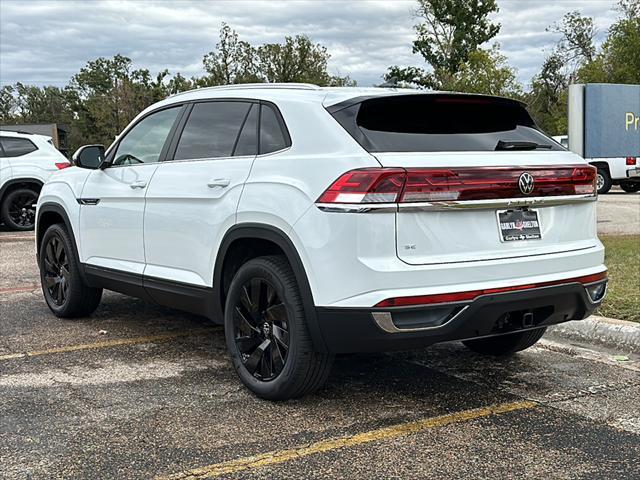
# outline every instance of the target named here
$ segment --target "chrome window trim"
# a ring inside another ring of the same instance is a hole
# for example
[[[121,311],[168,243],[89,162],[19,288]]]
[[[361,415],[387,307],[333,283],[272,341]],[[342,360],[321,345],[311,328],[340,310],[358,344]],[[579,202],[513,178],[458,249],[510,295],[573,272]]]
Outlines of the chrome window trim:
[[[583,195],[574,195],[539,197],[457,201],[441,201],[408,203],[352,204],[337,204],[317,203],[316,206],[321,210],[327,212],[356,213],[374,213],[394,211],[411,212],[434,211],[447,211],[472,209],[479,210],[487,210],[523,207],[553,206],[566,205],[585,202],[592,202],[597,200],[597,195],[587,194]]]

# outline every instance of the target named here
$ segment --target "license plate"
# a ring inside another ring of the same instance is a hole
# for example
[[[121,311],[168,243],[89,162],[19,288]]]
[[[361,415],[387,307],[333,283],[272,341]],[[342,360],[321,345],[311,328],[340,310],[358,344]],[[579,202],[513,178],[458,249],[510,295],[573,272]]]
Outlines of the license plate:
[[[528,209],[526,210],[516,209],[514,210],[507,210],[497,211],[499,231],[501,241],[504,242],[541,239],[541,231],[537,211]]]

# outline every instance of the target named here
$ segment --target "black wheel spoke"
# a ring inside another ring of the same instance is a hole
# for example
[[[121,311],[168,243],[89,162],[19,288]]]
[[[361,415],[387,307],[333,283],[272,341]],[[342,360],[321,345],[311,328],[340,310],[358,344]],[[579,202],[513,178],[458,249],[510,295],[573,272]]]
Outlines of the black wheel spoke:
[[[236,343],[240,352],[247,354],[254,351],[262,342],[261,338],[254,336],[244,336],[235,339]]]
[[[48,294],[50,301],[59,306],[64,304],[68,295],[69,283],[71,279],[66,251],[63,243],[59,237],[51,236],[45,245],[42,265],[43,271],[43,282]]]
[[[254,325],[255,321],[251,321],[252,317],[244,312],[242,308],[238,306],[236,309],[236,313],[240,319],[240,328],[245,333],[249,334],[251,332],[259,333],[260,332],[259,328]]]
[[[287,316],[285,307],[283,303],[278,303],[267,308],[265,312],[268,319],[272,321],[286,321]]]
[[[288,350],[289,342],[289,335],[287,331],[277,325],[273,324],[273,334],[276,342],[286,350]]]
[[[245,367],[251,374],[255,373],[259,365],[260,365],[266,349],[267,349],[271,342],[271,341],[267,339],[262,342],[246,360],[244,363]]]
[[[260,304],[261,282],[259,278],[255,278],[251,280],[250,286],[251,298],[250,297],[252,307],[260,309]]]
[[[247,372],[262,381],[269,381],[277,377],[283,370],[286,364],[290,341],[288,327],[289,321],[286,307],[282,301],[277,289],[270,281],[259,277],[255,277],[248,280],[240,289],[233,316],[235,345]]]

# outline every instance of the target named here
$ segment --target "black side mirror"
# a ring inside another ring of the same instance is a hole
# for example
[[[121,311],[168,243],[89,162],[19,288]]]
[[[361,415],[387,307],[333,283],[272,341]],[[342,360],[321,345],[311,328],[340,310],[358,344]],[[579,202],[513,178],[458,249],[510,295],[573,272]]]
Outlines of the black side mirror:
[[[105,155],[105,147],[102,145],[95,144],[93,145],[86,145],[82,146],[74,153],[72,158],[74,165],[75,165],[81,168],[94,169],[100,168],[104,161]]]

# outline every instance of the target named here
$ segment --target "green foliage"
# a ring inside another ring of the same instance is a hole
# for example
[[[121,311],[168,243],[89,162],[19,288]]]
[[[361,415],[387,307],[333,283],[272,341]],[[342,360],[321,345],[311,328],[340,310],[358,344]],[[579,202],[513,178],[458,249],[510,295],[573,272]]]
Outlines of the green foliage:
[[[428,72],[418,67],[403,68],[395,66],[389,68],[386,78],[394,77],[405,82],[428,88],[439,89],[453,82],[453,78],[470,59],[470,55],[478,50],[480,46],[495,37],[500,29],[500,25],[490,22],[488,15],[499,10],[495,0],[419,0],[416,16],[420,21],[415,27],[417,37],[413,44],[413,52],[421,55],[433,71]]]
[[[640,84],[640,1],[636,0],[635,2],[621,2],[621,10],[626,16],[620,19],[611,26],[608,37],[604,43],[600,52],[593,60],[584,64],[578,72],[578,78],[580,82],[620,83],[627,84]]]
[[[640,0],[620,0],[617,7],[622,16],[610,28],[606,39],[599,51],[594,44],[595,31],[593,18],[579,16],[579,12],[568,12],[561,22],[552,26],[549,30],[560,33],[562,37],[554,50],[545,61],[539,74],[533,77],[530,92],[526,95],[532,114],[543,130],[555,135],[567,133],[567,91],[569,83],[609,83],[640,84]]]
[[[153,76],[148,69],[134,69],[131,59],[118,54],[111,58],[100,58],[90,61],[74,76],[65,88],[28,86],[20,83],[0,88],[0,122],[5,123],[60,123],[70,126],[69,145],[71,151],[85,143],[100,143],[108,145],[139,112],[148,106],[170,95],[195,88],[218,85],[253,82],[307,82],[333,86],[356,85],[349,77],[332,76],[326,70],[330,56],[325,47],[314,43],[306,36],[286,37],[284,44],[272,43],[255,47],[239,39],[238,34],[224,23],[220,31],[220,38],[214,50],[203,57],[204,76],[188,78],[178,73],[171,77],[167,69]]]
[[[470,53],[466,62],[462,63],[449,84],[443,86],[445,90],[503,96],[515,98],[520,98],[523,94],[522,86],[517,80],[515,70],[507,64],[507,58],[499,52],[499,44],[494,44],[491,49],[479,49]]]

